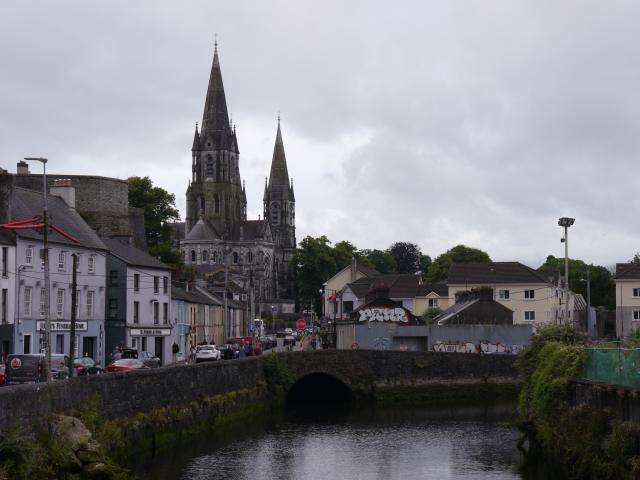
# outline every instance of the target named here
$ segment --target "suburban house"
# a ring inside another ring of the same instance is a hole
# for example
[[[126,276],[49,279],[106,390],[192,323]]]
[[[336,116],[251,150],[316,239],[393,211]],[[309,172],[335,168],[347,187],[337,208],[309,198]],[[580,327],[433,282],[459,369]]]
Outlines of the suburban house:
[[[416,315],[421,315],[432,309],[446,310],[450,306],[451,302],[448,295],[448,286],[444,283],[432,283],[430,284],[426,284],[418,285],[412,311]]]
[[[103,239],[109,250],[106,268],[107,272],[107,299],[105,329],[109,354],[118,346],[129,347],[142,351],[148,351],[158,356],[163,364],[172,359],[173,327],[171,321],[171,272],[168,266],[141,250],[131,245],[127,239]]]
[[[51,194],[47,196],[48,216],[53,227],[48,236],[49,248],[49,269],[48,316],[50,320],[52,353],[70,353],[71,339],[72,288],[73,258],[77,259],[75,346],[74,356],[88,356],[103,364],[105,351],[104,338],[105,277],[107,248],[98,236],[75,210],[73,188],[66,182],[61,181],[50,189]],[[7,250],[7,267],[12,274],[8,277],[16,284],[9,302],[15,306],[10,321],[13,325],[10,350],[15,353],[36,353],[44,350],[47,306],[47,292],[45,282],[44,242],[41,228],[16,229],[10,235],[15,235],[15,253],[13,258]],[[42,193],[14,186],[9,203],[11,221],[20,221],[38,218],[42,215],[43,197]],[[3,337],[4,349],[7,339]]]
[[[557,287],[552,278],[546,277],[539,272],[518,262],[492,262],[490,263],[460,263],[451,265],[447,282],[449,299],[454,299],[458,292],[467,291],[485,286],[491,287],[496,301],[513,311],[513,324],[537,324],[553,322],[563,322],[565,317],[566,302],[563,290]],[[568,321],[572,321],[573,295],[569,295]]]
[[[368,277],[362,277],[353,282],[347,284],[339,295],[336,302],[337,312],[336,318],[342,320],[348,319],[353,311],[357,309],[365,303],[368,294],[373,291],[384,289],[388,294],[388,298],[410,311],[414,315],[419,316],[426,310],[416,311],[416,304],[415,300],[417,295],[422,295],[425,299],[431,292],[426,295],[420,275],[404,274],[389,274]],[[443,291],[438,288],[441,293]]]
[[[514,312],[503,304],[495,301],[493,289],[486,287],[475,290],[458,292],[454,304],[443,312],[433,318],[433,322],[438,325],[513,325]]]
[[[616,334],[618,338],[623,338],[629,335],[635,331],[640,327],[640,264],[632,263],[620,263],[616,265],[616,272],[614,277],[616,293]]]
[[[13,329],[15,314],[14,310],[15,306],[15,301],[16,281],[15,277],[16,267],[16,246],[15,235],[11,231],[0,228],[0,247],[1,251],[0,280],[1,301],[0,322],[0,362],[4,362],[8,354],[12,353],[13,343]],[[0,223],[4,222],[8,219],[0,218]]]
[[[345,305],[341,305],[341,296],[346,285],[362,278],[372,278],[381,274],[374,269],[364,266],[358,264],[356,259],[354,258],[351,265],[344,268],[337,273],[323,284],[323,315],[329,319],[340,318],[343,313],[348,313],[354,309],[353,304],[347,305],[348,312],[344,309]],[[347,300],[348,302],[353,300]]]

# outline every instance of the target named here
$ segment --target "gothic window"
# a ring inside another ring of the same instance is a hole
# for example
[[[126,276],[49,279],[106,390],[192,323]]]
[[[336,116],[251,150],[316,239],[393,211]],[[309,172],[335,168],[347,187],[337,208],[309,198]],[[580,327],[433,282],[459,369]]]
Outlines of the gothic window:
[[[205,249],[202,253],[202,261],[204,262],[208,262],[208,251],[206,250]]]
[[[272,222],[274,225],[278,225],[280,221],[280,204],[277,202],[273,202],[271,205],[271,218]]]
[[[195,250],[191,250],[191,262],[196,262],[196,252]]]
[[[218,194],[214,194],[214,213],[219,214],[220,210],[220,202]]]
[[[213,263],[217,263],[218,261],[218,255],[216,251],[214,251],[213,254]]]
[[[213,159],[209,154],[206,159],[206,176],[209,177],[213,177],[214,173],[214,163]]]
[[[253,262],[253,252],[249,251],[247,255],[247,260],[249,264],[252,264]]]
[[[205,205],[206,205],[205,200],[205,199],[202,195],[200,198],[199,196],[200,202],[200,208],[203,214],[204,214],[206,210]]]
[[[239,257],[237,252],[233,252],[233,263],[236,264],[238,263]]]

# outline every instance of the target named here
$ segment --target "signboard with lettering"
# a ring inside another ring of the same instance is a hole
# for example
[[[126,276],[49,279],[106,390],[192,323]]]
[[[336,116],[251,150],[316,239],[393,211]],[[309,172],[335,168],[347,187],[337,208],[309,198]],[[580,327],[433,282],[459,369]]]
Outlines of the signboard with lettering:
[[[398,307],[392,308],[388,307],[374,308],[364,308],[358,311],[360,322],[368,321],[389,322],[408,323],[409,321],[406,310],[404,308]]]
[[[71,321],[54,321],[50,321],[51,327],[51,331],[71,331]],[[85,321],[75,321],[75,331],[88,331],[88,323]],[[46,327],[44,321],[37,321],[37,331],[45,331]]]
[[[130,329],[130,336],[168,336],[172,333],[170,328],[139,328],[137,329]]]

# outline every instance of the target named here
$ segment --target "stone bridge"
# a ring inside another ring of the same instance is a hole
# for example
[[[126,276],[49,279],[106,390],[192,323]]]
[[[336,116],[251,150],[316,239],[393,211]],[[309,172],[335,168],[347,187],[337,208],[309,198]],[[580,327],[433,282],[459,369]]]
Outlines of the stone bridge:
[[[42,384],[27,384],[0,388],[0,428],[26,421],[44,419],[54,413],[74,413],[93,400],[97,400],[102,414],[109,418],[124,417],[162,407],[185,405],[203,398],[235,391],[255,389],[269,380],[265,374],[265,362],[272,362],[290,378],[288,396],[291,400],[323,394],[327,397],[345,398],[354,393],[367,394],[379,389],[407,386],[446,385],[480,385],[504,383],[519,383],[513,356],[422,352],[324,350],[307,352],[292,352],[259,357],[212,363],[176,366],[138,372],[106,374],[92,377],[82,377]],[[256,397],[252,401],[262,400]]]

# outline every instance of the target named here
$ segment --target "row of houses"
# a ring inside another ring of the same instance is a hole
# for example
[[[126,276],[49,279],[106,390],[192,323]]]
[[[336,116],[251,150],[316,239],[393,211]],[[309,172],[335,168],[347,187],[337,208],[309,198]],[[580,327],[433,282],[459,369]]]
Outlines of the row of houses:
[[[116,347],[130,347],[156,354],[163,363],[169,363],[188,351],[190,345],[206,342],[221,342],[227,338],[245,334],[246,306],[232,297],[225,299],[226,289],[215,293],[191,283],[176,285],[169,267],[134,245],[131,236],[99,236],[76,210],[73,187],[67,182],[57,182],[50,190],[47,200],[50,223],[54,226],[49,232],[49,316],[51,328],[51,352],[69,354],[72,304],[73,264],[76,259],[76,347],[75,356],[89,356],[104,365]],[[23,225],[28,228],[0,228],[0,360],[12,353],[40,353],[45,345],[45,321],[47,310],[47,294],[44,271],[44,240],[41,228],[29,228],[40,220]],[[43,193],[13,185],[10,176],[0,174],[0,224],[42,218]]]

